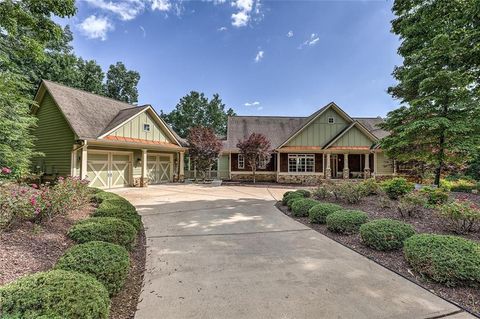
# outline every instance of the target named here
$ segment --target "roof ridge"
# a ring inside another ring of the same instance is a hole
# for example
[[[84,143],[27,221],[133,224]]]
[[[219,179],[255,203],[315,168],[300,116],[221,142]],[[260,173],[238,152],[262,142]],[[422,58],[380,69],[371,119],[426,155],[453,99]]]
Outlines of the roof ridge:
[[[242,117],[260,118],[295,118],[302,119],[309,118],[306,116],[288,116],[286,115],[282,116],[258,115],[235,115],[233,116],[229,116],[229,118]]]
[[[47,82],[64,87],[68,89],[74,90],[91,95],[102,98],[108,99],[116,102],[119,103],[127,105],[131,107],[139,107],[132,104],[122,101],[109,97],[94,93],[83,90],[78,88],[67,86],[67,85],[56,82],[50,80],[42,79],[43,82]]]

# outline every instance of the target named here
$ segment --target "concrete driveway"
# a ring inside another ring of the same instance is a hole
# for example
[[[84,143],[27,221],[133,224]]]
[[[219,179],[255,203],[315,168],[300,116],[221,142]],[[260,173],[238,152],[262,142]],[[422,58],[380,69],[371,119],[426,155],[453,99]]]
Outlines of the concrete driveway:
[[[116,191],[134,204],[142,216],[147,236],[147,268],[136,318],[223,318],[227,319],[240,318],[356,318],[443,318],[456,319],[473,317],[405,279],[284,215],[273,206],[285,190],[276,188],[229,186],[214,187],[189,185],[158,185],[143,189],[130,188]]]

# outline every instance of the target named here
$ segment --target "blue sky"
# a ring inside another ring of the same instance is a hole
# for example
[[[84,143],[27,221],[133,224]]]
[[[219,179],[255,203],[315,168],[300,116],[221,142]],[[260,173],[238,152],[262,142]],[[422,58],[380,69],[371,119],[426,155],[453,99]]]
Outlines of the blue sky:
[[[158,110],[170,111],[182,96],[193,90],[204,92],[208,96],[218,92],[226,105],[242,115],[308,115],[332,100],[353,116],[383,116],[399,104],[386,93],[386,88],[394,83],[391,73],[395,65],[401,64],[401,58],[395,53],[400,41],[390,31],[392,1],[295,1],[229,0],[191,1],[167,0],[77,0],[78,12],[76,16],[63,22],[70,24],[74,34],[74,48],[76,53],[84,58],[94,59],[106,70],[110,64],[123,60],[128,68],[140,71],[139,104],[150,103]]]

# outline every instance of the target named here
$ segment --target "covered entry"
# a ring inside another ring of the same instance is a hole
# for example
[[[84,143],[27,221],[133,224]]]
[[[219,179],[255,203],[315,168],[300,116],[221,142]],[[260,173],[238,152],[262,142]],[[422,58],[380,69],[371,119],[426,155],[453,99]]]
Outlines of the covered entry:
[[[147,168],[149,183],[152,184],[157,184],[171,182],[173,174],[173,154],[156,154],[148,153],[147,160]]]
[[[90,186],[94,187],[103,188],[125,187],[131,185],[131,171],[132,153],[128,152],[98,151],[88,151],[87,170],[87,178],[90,182]]]

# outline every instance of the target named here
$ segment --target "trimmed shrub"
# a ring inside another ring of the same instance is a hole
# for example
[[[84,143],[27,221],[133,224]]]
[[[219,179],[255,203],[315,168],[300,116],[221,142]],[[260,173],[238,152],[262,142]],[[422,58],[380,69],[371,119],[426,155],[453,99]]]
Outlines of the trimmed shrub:
[[[458,233],[465,233],[475,231],[480,228],[480,206],[473,202],[466,199],[458,199],[450,203],[442,205],[438,207],[438,212],[445,224],[446,228]]]
[[[353,204],[358,203],[362,198],[366,196],[366,191],[364,185],[361,183],[350,182],[346,182],[344,183],[339,183],[335,190],[337,198],[341,198],[348,202],[348,203]]]
[[[385,181],[382,183],[382,187],[385,192],[390,199],[395,200],[406,194],[414,189],[414,185],[403,178],[393,178],[393,179]]]
[[[288,191],[284,193],[282,197],[282,204],[286,205],[284,204],[286,204],[285,199],[287,196],[293,193],[293,191]]]
[[[440,184],[444,188],[450,191],[455,192],[463,192],[470,193],[475,190],[479,190],[480,188],[479,189],[480,184],[478,184],[475,180],[464,178],[459,178],[461,179],[451,180],[441,180]]]
[[[114,199],[108,199],[101,202],[98,207],[93,214],[94,217],[115,217],[130,223],[137,230],[141,229],[142,224],[140,215],[137,212],[134,206],[124,198],[119,197]]]
[[[426,196],[427,203],[429,206],[433,206],[443,204],[447,202],[449,198],[449,193],[444,190],[440,188],[425,187],[420,190],[420,193],[424,194],[425,198]]]
[[[294,196],[290,198],[289,198],[287,202],[288,209],[290,209],[291,211],[293,203],[296,201],[305,199],[304,197],[300,196]]]
[[[72,226],[68,233],[68,236],[75,241],[79,243],[84,243],[92,241],[101,241],[108,242],[120,245],[130,249],[134,242],[136,235],[136,229],[129,223],[114,217],[92,217],[87,219],[79,221]]]
[[[92,201],[97,203],[99,204],[106,200],[113,199],[123,198],[119,196],[119,195],[101,190],[99,189],[97,189],[97,190],[92,197]]]
[[[385,251],[398,249],[402,247],[404,240],[415,234],[414,228],[409,224],[390,219],[377,219],[364,224],[360,226],[360,234],[363,242],[368,246],[377,250]]]
[[[297,190],[294,192],[302,195],[302,196],[306,198],[311,197],[311,192],[307,190],[301,189]]]
[[[330,214],[332,213],[344,209],[340,206],[335,204],[329,203],[320,203],[310,208],[309,213],[309,217],[310,223],[317,223],[324,224],[326,221],[326,217]]]
[[[472,286],[476,287],[480,286],[480,245],[476,242],[455,236],[450,236],[430,234],[418,234],[407,239],[404,243],[404,255],[408,263],[419,273],[426,276],[435,281],[450,286]]]
[[[409,193],[399,199],[397,209],[401,216],[404,217],[418,215],[423,209],[427,203],[426,197],[418,191],[413,192]]]
[[[123,286],[127,277],[129,269],[130,261],[129,255],[126,249],[118,245],[97,241],[92,241],[87,243],[74,246],[65,252],[65,253],[58,261],[55,268],[70,271],[74,271],[91,275],[105,286],[111,296],[117,293]]]
[[[283,197],[282,202],[284,205],[288,205],[289,200],[295,198],[304,198],[301,194],[294,192],[290,192],[290,193]]]
[[[360,226],[368,221],[368,217],[367,214],[361,211],[353,210],[342,210],[329,214],[326,218],[326,224],[328,229],[333,232],[345,234],[349,234],[357,232]]]
[[[322,200],[328,198],[331,194],[330,188],[329,188],[328,184],[324,184],[319,186],[314,190],[313,195],[314,198]]]
[[[367,179],[361,183],[363,185],[364,193],[367,196],[377,195],[381,192],[381,188],[379,183],[373,178],[368,178],[370,179]]]
[[[75,272],[60,270],[53,270],[46,272],[42,272],[20,278],[14,282],[0,288],[0,294],[2,317],[29,319],[38,318],[74,318],[97,319],[106,319],[109,315],[110,302],[108,293],[105,287],[91,276]]]
[[[292,212],[293,216],[301,217],[305,217],[308,216],[310,208],[311,208],[319,203],[318,201],[308,198],[303,198],[303,199],[295,201],[292,205]]]

